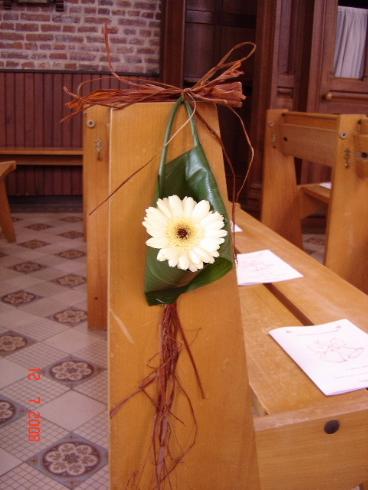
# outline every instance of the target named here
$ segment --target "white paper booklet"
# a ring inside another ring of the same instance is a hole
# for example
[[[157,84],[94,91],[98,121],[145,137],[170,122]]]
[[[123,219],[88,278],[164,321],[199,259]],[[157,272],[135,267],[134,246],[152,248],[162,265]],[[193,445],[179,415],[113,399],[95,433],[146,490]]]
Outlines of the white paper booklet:
[[[323,182],[319,184],[320,186],[328,189],[332,189],[332,183],[330,182]]]
[[[271,330],[269,333],[301,368],[325,395],[335,395],[368,387],[368,334],[346,319],[343,319],[316,326],[300,327],[284,327]]]
[[[231,228],[233,232],[241,232],[243,231],[241,227],[239,227],[235,222],[235,226],[232,221],[231,223],[231,227],[233,228]]]
[[[237,277],[238,285],[246,285],[277,282],[302,277],[300,273],[275,254],[269,250],[261,250],[255,252],[240,254],[237,255]]]

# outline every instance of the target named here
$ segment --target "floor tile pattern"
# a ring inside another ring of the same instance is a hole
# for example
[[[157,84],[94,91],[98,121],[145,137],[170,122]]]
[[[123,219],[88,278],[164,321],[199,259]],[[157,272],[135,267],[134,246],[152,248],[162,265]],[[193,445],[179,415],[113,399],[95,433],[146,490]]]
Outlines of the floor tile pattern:
[[[72,489],[78,488],[80,483],[106,465],[107,459],[107,451],[98,445],[94,444],[78,435],[71,434],[37,454],[28,461],[29,464],[35,467],[48,476],[56,481],[61,483],[66,487]]]
[[[26,414],[26,408],[1,394],[0,397],[0,428],[1,428],[8,424],[13,422],[19,418]]]
[[[73,307],[68,308],[53,314],[50,318],[62,324],[71,326],[72,327],[81,323],[87,320],[87,312]]]
[[[5,356],[13,353],[19,350],[28,346],[32,343],[32,340],[15,332],[11,331],[7,331],[0,334],[0,355]]]
[[[107,397],[107,349],[105,332],[88,331],[87,324],[86,285],[86,248],[83,236],[83,219],[81,213],[19,213],[14,216],[17,243],[9,243],[0,236],[0,490],[62,490],[67,488],[81,490],[109,490],[107,456],[108,436]]]
[[[7,303],[13,306],[17,306],[27,304],[38,299],[42,298],[39,296],[24,290],[18,290],[20,291],[13,292],[2,296],[1,300],[5,303]]]

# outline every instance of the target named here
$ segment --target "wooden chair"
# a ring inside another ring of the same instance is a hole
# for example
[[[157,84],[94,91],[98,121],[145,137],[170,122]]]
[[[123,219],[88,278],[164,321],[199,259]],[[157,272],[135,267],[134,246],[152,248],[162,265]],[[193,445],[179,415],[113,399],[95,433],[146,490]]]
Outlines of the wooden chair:
[[[350,282],[364,291],[368,291],[368,117],[361,115],[338,115],[290,112],[278,109],[268,111],[266,124],[262,208],[262,222],[298,246],[302,246],[301,219],[322,209],[328,207],[327,222],[327,238],[325,260],[325,265]],[[331,167],[332,171],[332,191],[317,184],[309,184],[297,186],[294,159],[299,158]]]
[[[11,215],[9,203],[6,189],[5,180],[6,176],[16,168],[16,161],[8,161],[6,162],[0,163],[0,225],[2,229],[4,235],[6,239],[10,242],[15,242],[16,238],[14,227]]]

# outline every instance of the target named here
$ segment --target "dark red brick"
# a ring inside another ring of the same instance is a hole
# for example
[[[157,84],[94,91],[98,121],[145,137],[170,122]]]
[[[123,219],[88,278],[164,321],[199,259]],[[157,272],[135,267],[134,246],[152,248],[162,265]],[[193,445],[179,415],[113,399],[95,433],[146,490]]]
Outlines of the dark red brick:
[[[156,10],[156,4],[151,2],[136,1],[134,5],[137,9],[150,10]]]
[[[50,21],[51,17],[50,18],[50,14],[44,13],[35,13],[23,12],[22,14],[21,12],[20,19],[23,20],[41,22],[45,22]]]
[[[67,54],[63,52],[54,52],[50,54],[49,57],[52,60],[66,60],[67,58]]]
[[[54,38],[55,37],[51,34],[47,34],[43,33],[34,34],[30,33],[31,34],[26,34],[26,39],[29,41],[52,41]]]
[[[20,23],[16,25],[16,31],[29,32],[38,32],[39,30],[39,24],[26,24]]]
[[[3,16],[3,20],[18,20],[19,18],[19,14],[14,12],[4,12],[2,18]]]
[[[8,60],[7,62],[6,60],[5,67],[8,68],[15,68],[15,69],[19,67],[20,66],[19,62],[11,61],[13,60]]]
[[[98,29],[97,27],[92,25],[88,26],[85,26],[83,25],[78,27],[78,32],[83,33],[95,33],[99,30]]]
[[[24,69],[34,69],[35,67],[35,63],[32,61],[29,61],[21,63],[21,68]]]
[[[72,25],[64,25],[63,28],[63,32],[74,33],[76,32],[76,26]]]
[[[1,35],[1,39],[4,40],[22,40],[24,39],[24,35],[19,33],[8,32],[6,33],[2,33]]]
[[[61,25],[57,24],[45,24],[41,25],[41,31],[44,32],[59,32],[61,29]]]

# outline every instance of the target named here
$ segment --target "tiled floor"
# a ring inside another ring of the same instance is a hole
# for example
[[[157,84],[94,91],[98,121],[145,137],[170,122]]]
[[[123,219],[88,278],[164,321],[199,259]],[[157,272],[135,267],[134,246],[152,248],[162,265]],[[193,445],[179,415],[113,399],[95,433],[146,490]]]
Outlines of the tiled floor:
[[[105,332],[88,332],[86,320],[86,261],[82,217],[81,213],[14,213],[17,239],[16,244],[10,244],[0,237],[0,490],[17,490],[108,489],[107,442],[107,349]]]
[[[55,489],[102,490],[109,488],[107,457],[108,440],[107,407],[107,349],[105,332],[88,332],[86,320],[86,260],[81,213],[22,213],[14,215],[17,238],[17,244],[9,244],[0,235],[0,490],[51,490]],[[325,236],[321,235],[304,235],[305,250],[322,262]]]
[[[322,263],[324,262],[324,258],[326,238],[326,234],[312,234],[308,233],[303,235],[303,247],[306,252],[317,260]]]

